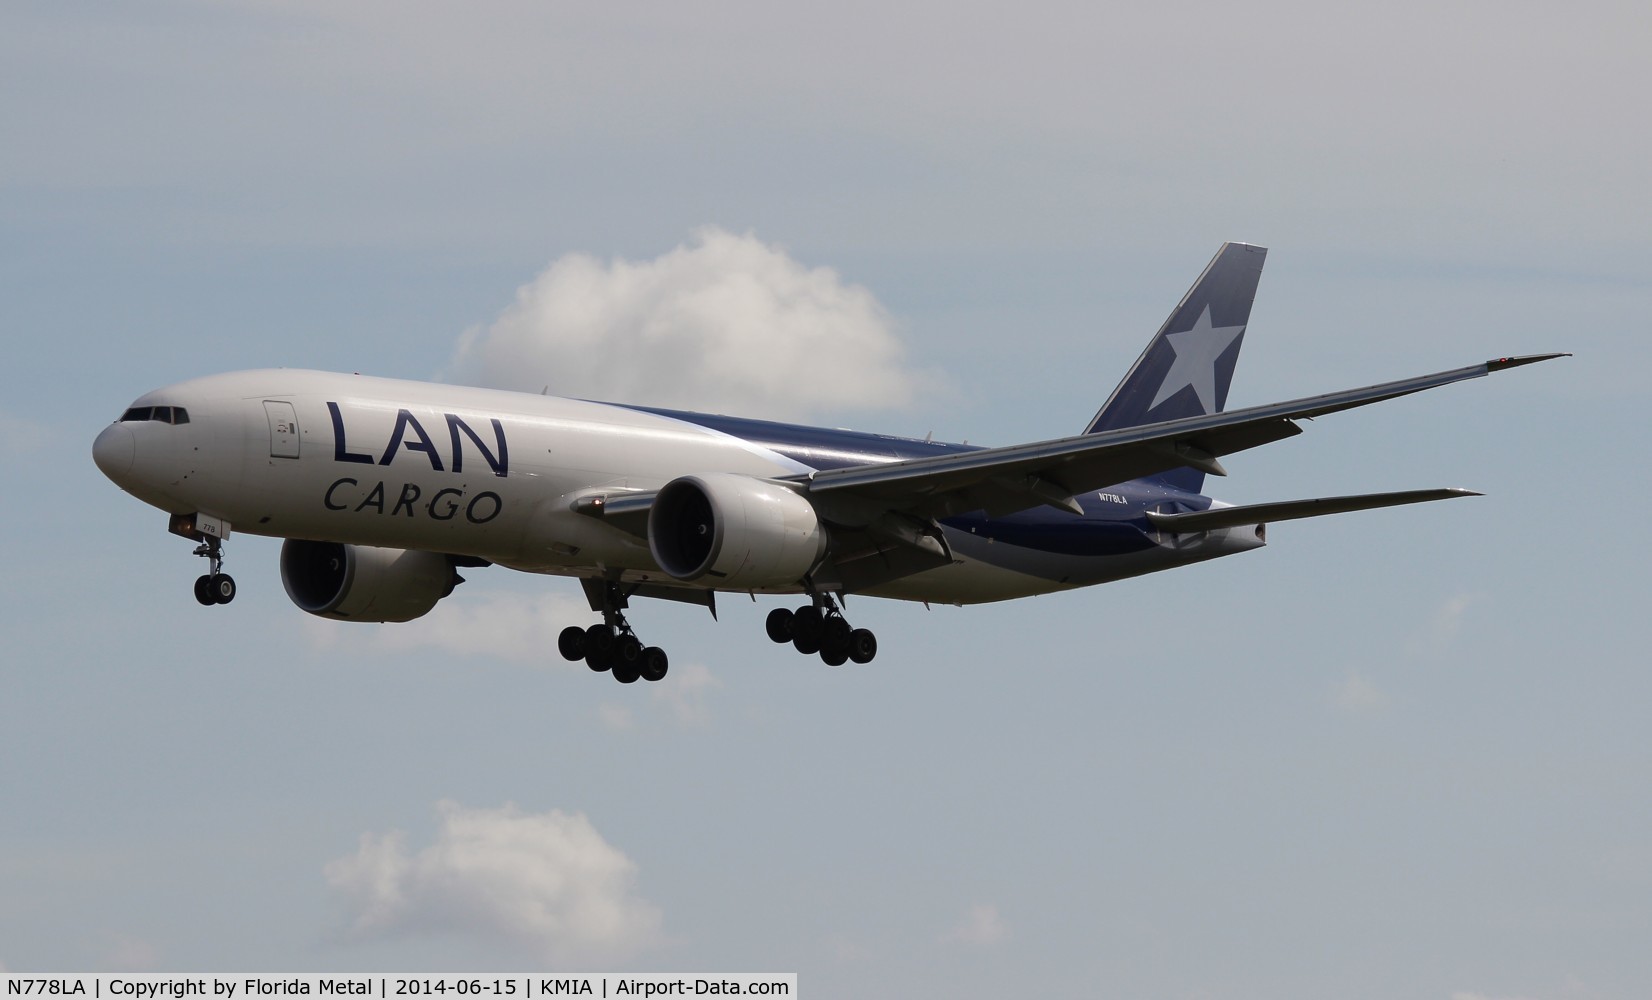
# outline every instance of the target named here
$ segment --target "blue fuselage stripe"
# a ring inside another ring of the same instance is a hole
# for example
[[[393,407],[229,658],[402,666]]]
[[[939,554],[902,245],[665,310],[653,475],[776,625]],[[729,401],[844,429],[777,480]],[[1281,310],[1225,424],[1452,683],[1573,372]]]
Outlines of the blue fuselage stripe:
[[[1172,489],[1161,480],[1141,480],[1110,487],[1106,491],[1074,497],[1085,513],[1081,516],[1043,505],[993,519],[978,511],[946,519],[942,523],[954,530],[1029,549],[1076,556],[1099,556],[1135,552],[1154,546],[1144,511],[1150,507],[1166,510],[1204,510],[1210,506],[1209,498]],[[886,435],[637,406],[632,409],[682,421],[739,438],[819,470],[980,450],[979,446],[922,440]]]

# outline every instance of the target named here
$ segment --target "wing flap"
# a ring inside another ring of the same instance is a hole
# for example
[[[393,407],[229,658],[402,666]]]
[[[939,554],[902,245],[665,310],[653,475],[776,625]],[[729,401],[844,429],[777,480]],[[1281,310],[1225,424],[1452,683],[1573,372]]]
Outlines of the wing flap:
[[[1483,495],[1466,489],[1448,488],[1344,496],[1215,508],[1206,511],[1169,514],[1150,512],[1146,515],[1156,528],[1173,533],[1189,533],[1425,502]]]

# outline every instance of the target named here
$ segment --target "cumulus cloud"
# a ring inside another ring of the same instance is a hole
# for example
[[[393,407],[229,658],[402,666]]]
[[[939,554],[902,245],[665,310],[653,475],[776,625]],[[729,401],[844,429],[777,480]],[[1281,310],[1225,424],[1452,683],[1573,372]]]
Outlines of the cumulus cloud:
[[[998,944],[1009,936],[1009,927],[999,913],[995,905],[978,903],[969,907],[956,926],[943,936],[943,940],[978,947],[986,947]]]
[[[560,395],[782,419],[800,419],[817,412],[900,407],[908,404],[930,378],[907,367],[887,313],[866,288],[846,283],[831,268],[803,266],[779,247],[715,227],[705,227],[687,243],[649,261],[601,260],[583,253],[565,254],[517,293],[516,300],[490,326],[470,328],[462,337],[447,374],[456,381],[529,391],[546,388]]]
[[[327,883],[344,896],[353,914],[352,934],[364,938],[443,932],[475,935],[485,940],[507,942],[546,962],[566,964],[622,960],[659,942],[660,909],[635,895],[636,865],[601,836],[583,813],[524,814],[511,803],[500,809],[468,809],[450,800],[437,805],[440,823],[433,844],[410,855],[404,833],[363,834],[356,852],[326,865]]]
[[[485,657],[524,663],[565,663],[556,652],[558,633],[569,624],[588,625],[597,620],[583,598],[560,593],[525,594],[509,591],[472,591],[466,586],[441,602],[428,615],[410,622],[379,625],[334,622],[306,615],[303,626],[317,648],[390,655],[429,648],[456,656]]]

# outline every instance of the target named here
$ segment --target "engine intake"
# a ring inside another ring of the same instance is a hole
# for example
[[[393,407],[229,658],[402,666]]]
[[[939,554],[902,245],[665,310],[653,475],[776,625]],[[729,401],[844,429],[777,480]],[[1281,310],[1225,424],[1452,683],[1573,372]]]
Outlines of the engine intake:
[[[340,620],[374,622],[405,622],[428,613],[440,599],[448,595],[461,580],[448,556],[429,552],[290,539],[283,544],[280,561],[282,581],[290,599],[302,610],[322,617]]]
[[[796,585],[815,567],[827,549],[827,534],[811,504],[796,492],[778,484],[734,473],[676,478],[659,491],[648,516],[648,542],[655,562],[669,575],[683,581],[703,581],[720,589],[758,589]]]

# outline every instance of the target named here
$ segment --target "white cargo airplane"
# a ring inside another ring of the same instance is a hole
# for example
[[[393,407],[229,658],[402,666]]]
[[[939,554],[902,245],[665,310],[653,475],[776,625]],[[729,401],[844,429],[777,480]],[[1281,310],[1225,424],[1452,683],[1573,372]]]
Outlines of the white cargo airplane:
[[[1505,358],[1437,374],[1225,413],[1223,409],[1267,250],[1231,242],[1222,248],[1082,434],[1027,444],[990,448],[501,391],[299,370],[244,371],[195,379],[144,394],[95,440],[94,461],[121,488],[171,515],[170,530],[195,541],[211,567],[194,588],[202,605],[229,603],[236,585],[222,570],[223,544],[232,530],[284,538],[280,573],[292,602],[311,614],[348,621],[403,622],[426,614],[461,581],[456,569],[497,564],[524,571],[578,577],[603,624],[562,630],[559,652],[627,683],[666,675],[667,655],[639,641],[623,614],[634,596],[714,605],[715,593],[809,595],[809,604],[768,614],[767,635],[832,664],[871,661],[878,645],[871,632],[850,627],[841,610],[846,594],[962,604],[1002,600],[1098,584],[1260,547],[1266,522],[1473,495],[1453,488],[1232,506],[1201,495],[1204,474],[1225,475],[1218,457],[1300,434],[1299,421],[1562,355]]]

